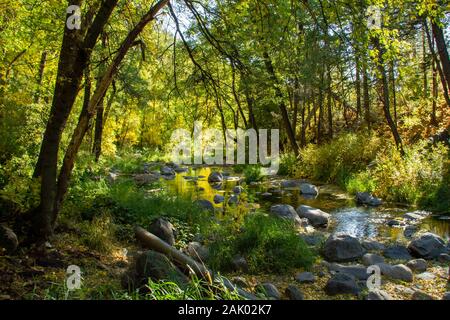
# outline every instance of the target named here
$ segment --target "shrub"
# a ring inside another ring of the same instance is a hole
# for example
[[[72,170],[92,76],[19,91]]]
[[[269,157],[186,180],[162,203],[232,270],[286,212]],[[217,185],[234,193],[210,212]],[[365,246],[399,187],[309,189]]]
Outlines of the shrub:
[[[247,165],[243,171],[244,177],[245,175],[245,180],[247,183],[254,182],[262,181],[264,177],[262,171],[261,166],[257,165]]]
[[[373,175],[370,171],[362,171],[351,175],[347,180],[345,185],[345,189],[349,192],[353,194],[357,192],[368,192],[373,193],[376,189],[376,182]]]
[[[290,152],[292,153],[286,153],[281,155],[280,160],[278,175],[294,176],[295,175],[297,170],[298,160],[294,153]]]
[[[221,233],[210,246],[211,255],[209,262],[212,267],[218,269],[229,269],[231,266],[231,260],[237,254],[242,255],[246,258],[248,263],[250,272],[255,273],[262,271],[280,273],[299,267],[309,268],[315,259],[313,253],[298,235],[294,225],[288,221],[274,217],[257,213],[246,216],[245,220],[240,232],[236,232],[229,226],[222,229]],[[214,231],[217,236],[217,230]]]

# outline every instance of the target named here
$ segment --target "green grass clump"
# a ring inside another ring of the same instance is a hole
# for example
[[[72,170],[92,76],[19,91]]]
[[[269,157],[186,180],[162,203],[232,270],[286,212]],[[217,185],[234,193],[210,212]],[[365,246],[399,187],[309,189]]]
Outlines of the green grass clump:
[[[261,166],[257,165],[249,165],[244,168],[243,172],[245,179],[246,183],[262,181],[264,177]]]
[[[256,213],[246,217],[244,223],[239,232],[232,230],[230,226],[224,227],[221,231],[220,236],[215,229],[216,239],[210,246],[211,256],[208,262],[212,267],[218,270],[226,270],[231,268],[231,261],[234,256],[238,254],[246,258],[251,273],[266,272],[282,273],[294,268],[304,267],[309,268],[312,264],[314,260],[314,254],[299,236],[293,224],[288,221],[274,217]]]

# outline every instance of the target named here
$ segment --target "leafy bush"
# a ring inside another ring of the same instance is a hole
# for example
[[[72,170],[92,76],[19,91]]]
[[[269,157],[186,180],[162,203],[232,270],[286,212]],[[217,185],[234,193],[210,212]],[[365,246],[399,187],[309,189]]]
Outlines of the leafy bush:
[[[370,171],[362,171],[351,175],[347,180],[345,185],[345,189],[349,192],[353,194],[357,192],[368,192],[373,193],[376,189],[376,182],[373,175]]]
[[[286,153],[281,155],[280,160],[278,175],[294,176],[296,173],[298,164],[298,160],[294,153]]]
[[[261,166],[257,165],[247,165],[243,171],[244,177],[245,175],[245,180],[247,183],[254,182],[262,181],[264,177],[263,173],[262,172]]]
[[[246,216],[245,220],[240,232],[235,232],[231,226],[223,227],[219,234],[217,230],[213,230],[216,237],[215,241],[210,245],[211,256],[208,262],[213,268],[226,270],[230,269],[232,258],[238,254],[244,256],[248,263],[250,272],[255,273],[262,271],[280,273],[299,267],[309,268],[315,259],[313,253],[298,235],[296,230],[292,223],[288,221],[274,217],[256,213],[251,215]]]

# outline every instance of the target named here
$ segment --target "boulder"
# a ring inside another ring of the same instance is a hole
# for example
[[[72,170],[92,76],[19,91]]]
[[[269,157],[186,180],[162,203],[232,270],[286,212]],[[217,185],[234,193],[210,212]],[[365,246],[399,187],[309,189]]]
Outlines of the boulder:
[[[394,300],[388,293],[382,290],[373,290],[368,293],[367,300]]]
[[[356,279],[359,280],[367,280],[370,275],[367,271],[367,267],[360,265],[343,265],[335,263],[331,263],[328,267],[330,271],[333,271],[339,273],[345,273],[350,275]]]
[[[399,245],[394,245],[385,249],[383,252],[384,257],[388,258],[389,259],[407,261],[411,260],[412,258],[408,250],[405,246]]]
[[[214,206],[209,200],[201,199],[199,200],[197,200],[193,203],[195,203],[201,208],[204,210],[212,212],[214,212]]]
[[[213,183],[222,182],[223,180],[223,175],[219,172],[212,172],[208,177],[208,182]]]
[[[248,281],[244,277],[236,276],[232,278],[232,282],[236,285],[241,288],[250,288],[250,285]]]
[[[149,231],[170,245],[174,245],[175,241],[175,236],[176,230],[172,224],[168,221],[164,219],[160,218],[158,218],[150,225],[149,230]]]
[[[168,176],[175,175],[175,173],[174,169],[168,166],[162,166],[160,169],[160,173],[164,176]]]
[[[302,221],[293,207],[289,205],[282,204],[279,204],[271,206],[270,211],[271,214],[279,217],[285,219],[293,221],[296,225],[301,225]]]
[[[285,290],[285,294],[288,298],[290,300],[304,300],[304,296],[300,289],[297,287],[293,285],[289,285]]]
[[[385,249],[385,245],[380,242],[373,240],[363,240],[361,243],[365,250],[366,249],[368,251],[381,251]]]
[[[414,276],[410,268],[402,264],[398,264],[386,269],[385,272],[381,272],[384,274],[388,277],[392,279],[399,280],[407,282],[412,282],[414,278]]]
[[[427,270],[427,264],[426,260],[422,259],[412,259],[414,260],[410,260],[406,265],[412,270],[418,272],[423,272]]]
[[[428,260],[437,258],[442,253],[446,253],[447,249],[444,240],[435,234],[431,233],[426,233],[409,243],[408,248],[410,250],[411,254],[417,257],[426,259]]]
[[[299,188],[301,183],[301,181],[297,180],[282,180],[280,184],[282,188]]]
[[[415,225],[408,225],[410,226],[406,226],[403,233],[406,238],[410,238],[418,231],[418,227]]]
[[[362,257],[362,261],[365,266],[369,266],[374,265],[380,263],[384,263],[384,258],[381,256],[376,254],[368,253]]]
[[[441,253],[438,257],[438,261],[444,263],[450,262],[450,255],[445,253]]]
[[[319,192],[318,188],[314,185],[307,183],[301,183],[300,186],[300,190],[301,194],[316,196],[320,193]]]
[[[413,294],[411,298],[413,300],[435,300],[434,297],[421,290],[416,290]]]
[[[450,292],[447,292],[443,295],[442,300],[450,300]]]
[[[232,266],[235,271],[244,271],[244,272],[248,271],[248,264],[245,258],[241,256],[238,255],[234,257],[231,262]]]
[[[225,199],[224,196],[220,195],[215,195],[213,201],[214,199],[214,203],[218,204],[224,202]]]
[[[124,274],[122,281],[123,287],[132,291],[133,291],[144,286],[148,283],[148,279],[151,279],[155,281],[162,280],[175,282],[181,287],[185,287],[189,281],[187,277],[164,255],[154,251],[150,250],[141,254],[137,257],[136,261],[131,270]]]
[[[10,253],[14,252],[17,248],[19,243],[16,235],[13,231],[13,230],[6,226],[2,225],[0,225],[0,248],[4,248],[8,253]]]
[[[303,272],[301,273],[300,273],[295,276],[295,280],[299,282],[300,283],[314,283],[316,279],[315,278],[314,274],[310,272]]]
[[[263,283],[257,286],[257,291],[262,293],[267,297],[272,299],[279,300],[281,299],[281,295],[276,286],[271,283],[267,282],[265,283]]]
[[[325,243],[323,249],[323,255],[328,261],[335,262],[340,262],[353,261],[358,259],[362,257],[365,251],[358,239],[352,236],[345,234],[337,233],[330,236]]]
[[[436,275],[430,272],[424,272],[419,274],[418,274],[414,277],[417,279],[425,280],[430,281],[436,279]]]
[[[378,206],[382,204],[382,200],[378,198],[372,196],[370,193],[366,192],[357,192],[356,195],[356,202],[361,205],[376,206]]]
[[[187,252],[190,256],[199,261],[205,261],[208,259],[209,255],[209,251],[207,247],[202,245],[201,243],[195,241],[189,243],[186,249]]]
[[[408,220],[415,221],[419,221],[425,218],[426,218],[426,216],[418,214],[414,212],[407,212],[409,213],[405,213],[403,217]]]
[[[337,273],[329,279],[324,289],[327,295],[332,296],[342,294],[350,294],[357,295],[360,293],[360,289],[354,277],[348,274],[344,273]]]
[[[319,209],[314,208],[306,205],[300,205],[296,210],[297,213],[299,217],[303,218],[307,218],[310,224],[314,227],[322,227],[327,226],[329,221],[330,215],[327,213]]]

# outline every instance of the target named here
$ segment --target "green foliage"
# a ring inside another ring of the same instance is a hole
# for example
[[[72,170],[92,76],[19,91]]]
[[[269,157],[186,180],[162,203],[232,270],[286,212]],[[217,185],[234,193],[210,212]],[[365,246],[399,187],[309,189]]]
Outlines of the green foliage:
[[[338,137],[330,143],[318,146],[316,145],[309,145],[301,151],[301,159],[299,165],[299,174],[304,177],[308,177],[320,181],[336,183],[344,187],[349,176],[364,170],[369,163],[375,159],[377,153],[381,148],[382,143],[381,139],[373,135],[369,136],[361,134],[347,133]]]
[[[345,189],[349,192],[353,194],[357,192],[369,192],[371,193],[375,191],[376,187],[376,183],[370,171],[361,171],[361,172],[354,174],[353,174],[346,180]]]
[[[314,254],[297,234],[297,232],[291,222],[271,216],[267,216],[263,214],[253,214],[246,217],[241,229],[238,233],[229,226],[221,229],[219,234],[216,229],[213,232],[216,236],[210,247],[211,256],[208,262],[213,268],[228,270],[231,266],[231,261],[234,256],[239,254],[244,256],[248,263],[250,272],[255,273],[264,271],[267,272],[282,273],[294,268],[304,267],[309,268],[312,264],[314,260]]]
[[[286,153],[281,155],[280,158],[280,162],[279,166],[278,175],[289,176],[295,176],[296,174],[298,164],[298,160],[294,153],[290,152],[292,153]]]
[[[244,168],[243,172],[245,179],[246,182],[248,183],[253,182],[257,182],[262,181],[264,177],[261,166],[257,165],[248,165]]]

